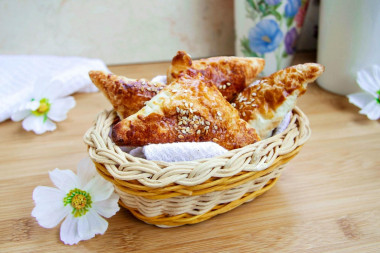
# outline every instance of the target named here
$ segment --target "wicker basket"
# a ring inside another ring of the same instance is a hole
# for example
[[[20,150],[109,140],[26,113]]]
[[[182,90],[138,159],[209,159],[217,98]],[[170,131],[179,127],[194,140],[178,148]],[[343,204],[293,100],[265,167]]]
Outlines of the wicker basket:
[[[297,154],[310,135],[310,129],[308,119],[299,108],[294,108],[290,123],[285,131],[272,137],[242,148],[230,151],[223,155],[214,158],[185,162],[178,162],[172,163],[152,161],[132,156],[122,151],[109,137],[110,128],[116,117],[115,111],[105,111],[99,114],[95,123],[87,132],[83,138],[88,147],[89,156],[95,164],[98,171],[103,177],[113,183],[117,192],[120,196],[120,204],[129,210],[137,218],[147,223],[159,226],[177,226],[197,223],[208,219],[214,216],[228,211],[242,204],[251,200],[269,190],[276,182],[286,163]]]

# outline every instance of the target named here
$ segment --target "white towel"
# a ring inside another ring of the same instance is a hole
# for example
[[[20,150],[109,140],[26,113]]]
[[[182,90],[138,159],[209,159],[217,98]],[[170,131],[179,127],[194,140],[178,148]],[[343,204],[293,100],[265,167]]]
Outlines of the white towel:
[[[43,77],[48,80],[51,79],[59,79],[64,85],[61,91],[62,97],[67,96],[76,92],[93,92],[98,90],[92,83],[88,75],[89,70],[100,70],[109,71],[104,63],[98,59],[91,59],[79,57],[40,56],[32,55],[0,55],[0,122],[9,118],[12,112],[17,106],[21,102],[29,98],[37,79]]]

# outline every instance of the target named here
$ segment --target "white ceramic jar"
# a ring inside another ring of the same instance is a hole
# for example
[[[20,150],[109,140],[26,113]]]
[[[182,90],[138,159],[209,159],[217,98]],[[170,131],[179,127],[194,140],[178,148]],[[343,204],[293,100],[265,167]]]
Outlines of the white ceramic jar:
[[[356,73],[363,68],[376,64],[380,65],[380,0],[321,0],[320,10],[318,42],[317,62],[324,65],[326,69],[324,74],[318,78],[318,84],[323,88],[327,90],[341,95],[345,95],[359,91],[360,89],[356,82]]]

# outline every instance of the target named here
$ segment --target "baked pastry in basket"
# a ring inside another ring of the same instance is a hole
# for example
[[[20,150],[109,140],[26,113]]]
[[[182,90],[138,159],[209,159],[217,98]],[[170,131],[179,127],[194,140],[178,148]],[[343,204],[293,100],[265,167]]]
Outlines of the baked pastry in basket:
[[[194,142],[199,142],[212,141],[220,145],[229,150],[246,146],[259,140],[255,130],[239,117],[238,111],[227,102],[215,86],[209,82],[205,82],[200,74],[190,77],[185,75],[175,80],[149,101],[146,104],[141,110],[116,124],[113,128],[112,135],[112,139],[117,145],[128,146],[142,146],[153,143]]]
[[[249,123],[257,132],[261,139],[269,137],[272,130],[278,126],[288,112],[290,112],[295,106],[297,98],[305,93],[307,84],[313,82],[323,73],[324,69],[322,65],[314,63],[306,63],[292,66],[276,72],[269,76],[259,80],[245,89],[232,101],[232,105],[239,111],[240,117]]]
[[[142,79],[137,80],[135,79],[131,79],[113,74],[109,74],[102,71],[90,71],[89,75],[92,81],[103,93],[113,106],[119,117],[123,119],[135,113],[141,109],[146,101],[148,101],[167,85],[160,82],[153,82]]]
[[[190,55],[183,51],[178,51],[176,56],[172,60],[167,72],[167,79],[169,83],[184,75],[194,77],[201,74],[205,81],[208,81],[215,85],[226,99],[230,101],[240,92],[255,80],[256,76],[263,70],[265,63],[264,59],[253,57],[213,57],[205,59],[197,60],[192,61]]]

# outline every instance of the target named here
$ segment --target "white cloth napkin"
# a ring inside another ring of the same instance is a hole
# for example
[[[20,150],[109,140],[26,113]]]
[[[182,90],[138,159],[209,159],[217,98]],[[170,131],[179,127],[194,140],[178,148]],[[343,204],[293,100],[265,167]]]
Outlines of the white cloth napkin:
[[[78,57],[45,56],[29,55],[0,55],[0,122],[9,118],[13,110],[21,102],[28,98],[37,79],[43,77],[48,80],[51,79],[59,79],[64,86],[62,89],[62,97],[67,96],[76,92],[94,92],[98,90],[92,83],[88,75],[89,70],[100,70],[109,71],[106,66],[101,60]]]

